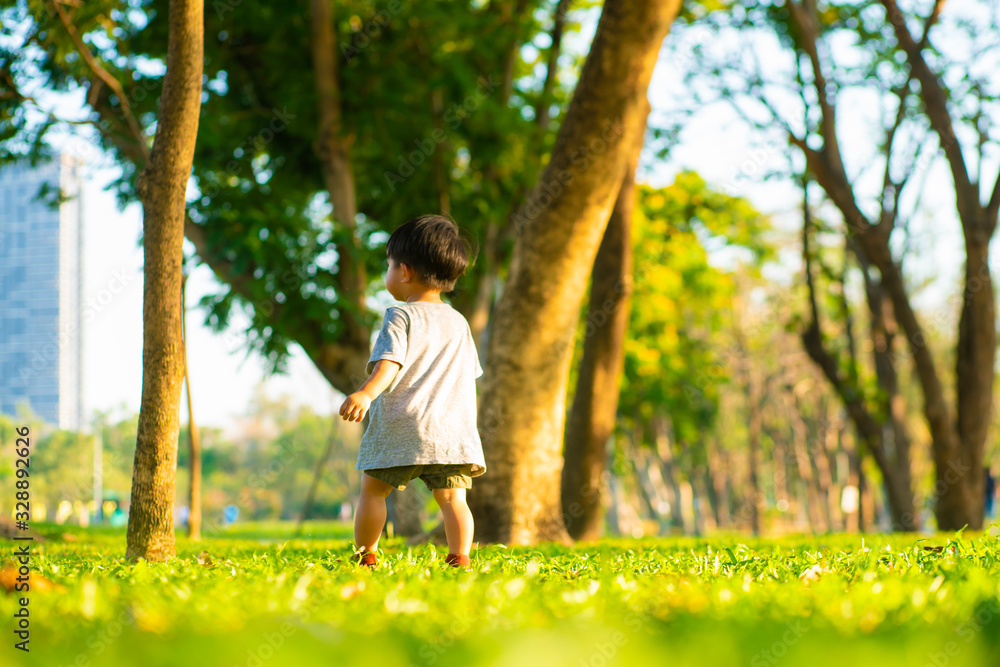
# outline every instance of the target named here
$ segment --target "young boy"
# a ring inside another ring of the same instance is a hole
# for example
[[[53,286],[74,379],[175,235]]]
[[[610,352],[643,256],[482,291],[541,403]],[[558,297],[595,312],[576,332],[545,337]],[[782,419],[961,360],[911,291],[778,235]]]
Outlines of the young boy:
[[[469,252],[455,223],[438,215],[426,215],[408,221],[394,231],[387,242],[388,269],[385,288],[401,305],[388,307],[366,369],[370,376],[356,392],[346,397],[339,412],[346,421],[360,421],[370,412],[370,421],[361,441],[356,469],[362,470],[361,493],[355,520],[356,559],[365,566],[377,565],[377,544],[386,520],[385,499],[394,488],[402,490],[415,477],[424,481],[442,510],[449,551],[445,562],[456,567],[469,568],[474,521],[466,502],[466,489],[471,488],[471,479],[486,470],[477,424],[476,379],[483,373],[468,323],[462,315],[441,299],[442,292],[450,292],[469,264]]]

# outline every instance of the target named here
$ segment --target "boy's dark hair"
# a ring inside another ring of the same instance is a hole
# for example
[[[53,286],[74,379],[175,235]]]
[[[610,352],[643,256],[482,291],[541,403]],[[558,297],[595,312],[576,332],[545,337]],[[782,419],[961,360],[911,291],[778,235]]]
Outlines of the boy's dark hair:
[[[439,215],[423,215],[407,221],[393,231],[386,245],[388,257],[399,263],[404,263],[411,267],[426,285],[444,292],[453,292],[455,283],[469,265],[470,246],[460,235],[460,230],[454,221]]]

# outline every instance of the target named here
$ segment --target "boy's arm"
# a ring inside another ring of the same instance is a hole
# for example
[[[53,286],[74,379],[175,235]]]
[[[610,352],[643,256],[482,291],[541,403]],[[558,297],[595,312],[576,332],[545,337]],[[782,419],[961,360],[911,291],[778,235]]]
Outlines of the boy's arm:
[[[398,362],[383,359],[376,362],[370,375],[357,391],[346,397],[340,409],[339,413],[344,420],[358,422],[362,421],[369,408],[372,401],[377,397],[392,383],[401,367]]]

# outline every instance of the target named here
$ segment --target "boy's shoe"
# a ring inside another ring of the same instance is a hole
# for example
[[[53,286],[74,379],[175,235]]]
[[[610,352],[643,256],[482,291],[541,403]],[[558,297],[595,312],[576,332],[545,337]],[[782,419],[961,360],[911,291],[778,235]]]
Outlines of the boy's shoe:
[[[377,566],[378,560],[376,553],[372,552],[365,552],[352,555],[352,561],[362,566],[373,568]]]
[[[445,558],[445,562],[453,567],[466,569],[467,571],[471,566],[471,561],[469,556],[465,555],[449,553]]]

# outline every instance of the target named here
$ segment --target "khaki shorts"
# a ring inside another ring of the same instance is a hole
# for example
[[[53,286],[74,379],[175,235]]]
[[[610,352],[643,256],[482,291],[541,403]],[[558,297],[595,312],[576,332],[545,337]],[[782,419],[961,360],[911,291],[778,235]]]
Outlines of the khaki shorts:
[[[429,490],[437,489],[458,488],[469,489],[472,485],[471,471],[474,464],[420,464],[363,470],[365,474],[382,481],[400,490],[404,489],[409,482],[416,478],[422,479]]]

